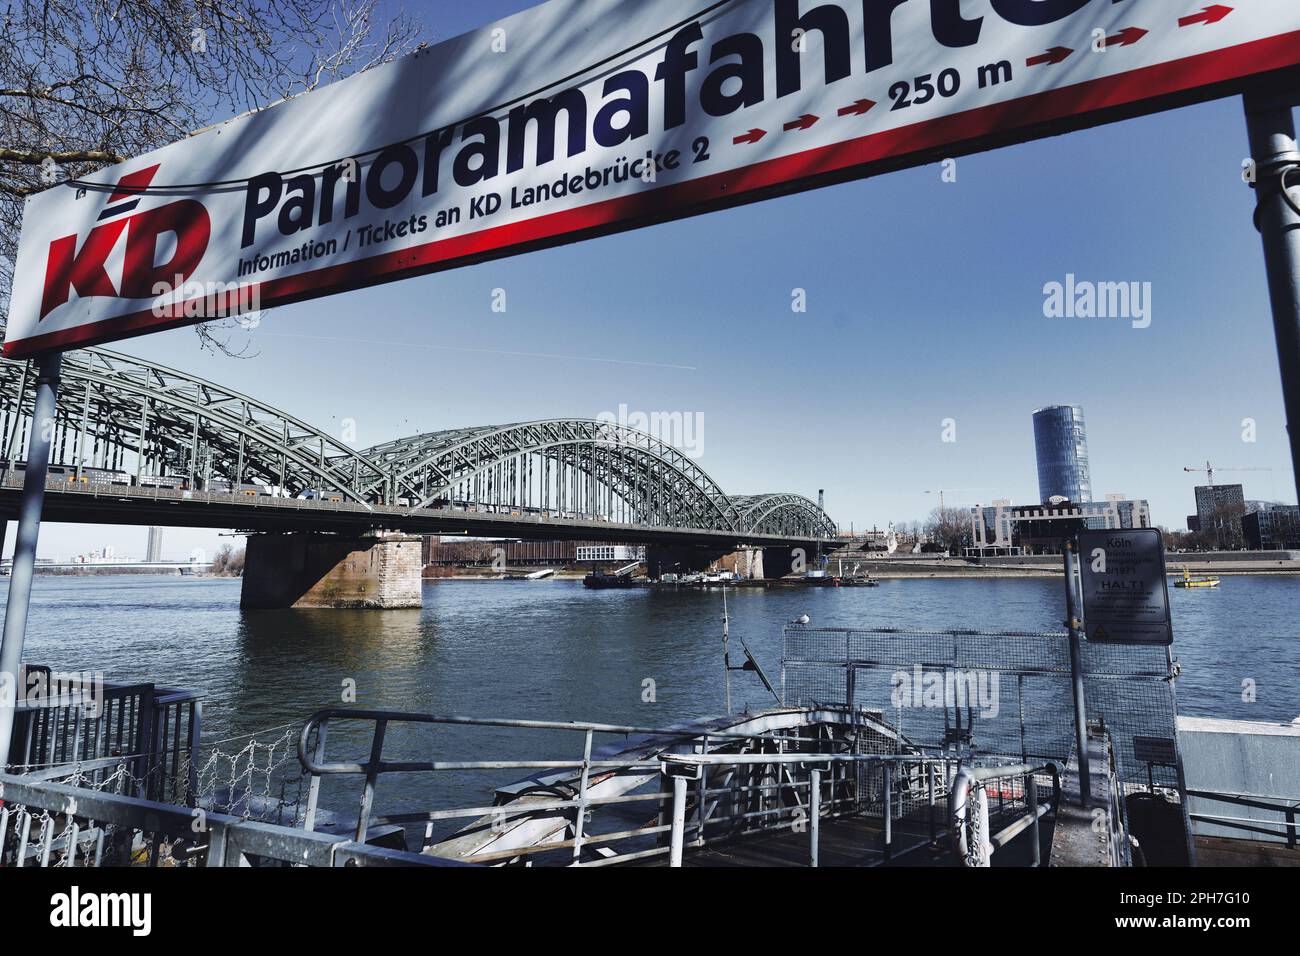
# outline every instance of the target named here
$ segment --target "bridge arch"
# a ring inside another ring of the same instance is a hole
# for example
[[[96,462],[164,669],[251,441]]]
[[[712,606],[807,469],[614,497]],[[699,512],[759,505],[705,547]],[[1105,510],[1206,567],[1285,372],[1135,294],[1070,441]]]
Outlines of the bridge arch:
[[[476,503],[584,515],[638,524],[735,530],[729,519],[729,499],[716,482],[684,453],[649,434],[613,422],[581,419],[559,419],[430,433],[377,446],[363,453],[387,470],[399,497],[413,499],[418,507],[429,507],[443,501]]]
[[[53,428],[52,463],[71,468],[121,470],[138,477],[185,476],[193,486],[219,480],[235,484],[256,483],[280,488],[293,497],[311,489],[330,488],[358,502],[370,504],[356,493],[356,486],[381,473],[372,462],[329,434],[260,401],[189,374],[148,361],[100,349],[66,352],[62,365],[62,380]],[[34,400],[34,376],[28,363],[0,360],[0,397],[4,460],[11,462],[24,457]]]
[[[102,349],[87,349],[66,353],[53,431],[52,463],[67,469],[124,471],[137,478],[181,477],[198,489],[219,481],[270,486],[293,498],[318,489],[369,507],[377,505],[549,513],[593,521],[808,538],[834,537],[835,525],[810,499],[791,494],[728,496],[713,478],[682,451],[648,433],[608,420],[558,419],[430,432],[359,450],[304,421],[252,397],[162,365]],[[34,377],[29,363],[0,360],[0,456],[9,463],[23,458],[33,413]]]
[[[731,519],[735,527],[755,533],[814,538],[833,538],[837,532],[835,524],[817,504],[804,496],[792,494],[767,494],[763,495],[736,496],[731,499],[732,510]]]

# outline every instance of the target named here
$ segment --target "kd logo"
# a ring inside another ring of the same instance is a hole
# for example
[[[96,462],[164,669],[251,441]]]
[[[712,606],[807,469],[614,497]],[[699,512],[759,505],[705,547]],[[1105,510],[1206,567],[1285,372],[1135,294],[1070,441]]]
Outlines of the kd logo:
[[[72,289],[81,297],[120,297],[128,299],[153,299],[155,285],[187,279],[195,272],[207,249],[211,230],[210,218],[203,204],[192,200],[179,200],[127,216],[140,205],[142,195],[160,168],[156,165],[122,177],[109,200],[110,205],[98,217],[102,224],[93,228],[78,250],[76,235],[66,236],[50,244],[40,315],[41,320],[69,301]],[[116,286],[105,265],[125,232],[126,239],[120,283]],[[161,238],[174,233],[175,240],[169,260],[161,263],[155,261]]]

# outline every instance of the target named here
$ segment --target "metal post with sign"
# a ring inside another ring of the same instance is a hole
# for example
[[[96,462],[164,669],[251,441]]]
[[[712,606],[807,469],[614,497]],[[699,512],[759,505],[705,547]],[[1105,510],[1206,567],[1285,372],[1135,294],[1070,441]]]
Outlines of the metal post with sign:
[[[1086,715],[1080,632],[1092,643],[1167,645],[1172,643],[1163,537],[1157,529],[1124,530],[1079,532],[1075,541],[1066,543],[1067,594],[1072,678],[1075,701],[1076,745],[1079,755],[1079,776],[1084,805],[1091,791],[1087,752]],[[1083,619],[1078,621],[1074,597],[1076,566]]]
[[[7,766],[19,696],[22,692],[19,682],[32,584],[56,410],[62,358],[62,352],[53,352],[38,359],[33,415],[30,429],[27,458],[3,629],[0,639],[0,768]]]
[[[1078,562],[1075,542],[1067,539],[1063,544],[1065,571],[1067,620],[1074,711],[1075,739],[1081,806],[1089,806],[1091,791],[1090,765],[1087,741],[1087,724],[1085,691],[1082,668],[1080,635],[1081,625],[1076,594],[1078,570]]]
[[[1297,145],[1293,108],[1300,100],[1300,80],[1296,85],[1278,94],[1248,93],[1244,98],[1254,183],[1258,193],[1256,223],[1262,236],[1293,466],[1298,494],[1300,490],[1300,149]]]
[[[1080,555],[1080,580],[1086,638],[1091,643],[1165,648],[1168,655],[1173,639],[1163,534],[1155,528],[1081,532],[1077,538]],[[1133,758],[1148,765],[1148,778],[1154,791],[1153,765],[1175,767],[1188,855],[1194,866],[1195,850],[1182,764],[1178,757],[1176,729],[1168,737],[1134,736]]]
[[[1158,529],[1143,529],[1081,532],[1077,538],[1081,561],[1080,582],[1087,641],[1097,643],[1169,646],[1173,641],[1169,604],[1163,538]]]

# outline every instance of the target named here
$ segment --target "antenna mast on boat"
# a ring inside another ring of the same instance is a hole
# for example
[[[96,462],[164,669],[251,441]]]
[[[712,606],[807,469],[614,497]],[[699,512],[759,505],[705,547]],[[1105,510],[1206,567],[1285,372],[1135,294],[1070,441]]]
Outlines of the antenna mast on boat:
[[[726,712],[729,717],[732,712],[730,677],[731,671],[749,671],[754,673],[766,689],[776,700],[779,705],[783,702],[781,697],[755,657],[742,636],[740,640],[745,656],[745,663],[737,666],[731,666],[729,651],[729,616],[726,597],[725,582],[722,587],[724,608],[723,623],[724,676]],[[802,623],[808,623],[806,614],[802,619]],[[745,711],[748,713],[748,704]]]
[[[722,590],[724,608],[723,627],[724,671],[725,701],[726,713],[729,717],[732,711],[730,685],[730,674],[732,669],[729,657],[729,618],[727,604],[726,588],[724,583]]]

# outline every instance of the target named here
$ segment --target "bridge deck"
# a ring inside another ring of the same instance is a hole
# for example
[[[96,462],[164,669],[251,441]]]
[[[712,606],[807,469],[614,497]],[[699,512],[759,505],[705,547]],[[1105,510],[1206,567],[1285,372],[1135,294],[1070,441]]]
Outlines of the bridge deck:
[[[254,531],[309,531],[355,533],[378,529],[410,533],[553,540],[596,540],[622,543],[691,545],[732,550],[738,546],[823,548],[838,547],[840,542],[716,530],[638,525],[531,514],[460,511],[449,509],[367,506],[355,503],[127,486],[69,488],[63,481],[47,482],[43,521],[231,529]],[[21,495],[21,475],[10,475],[0,485],[0,515],[16,515]]]

